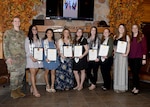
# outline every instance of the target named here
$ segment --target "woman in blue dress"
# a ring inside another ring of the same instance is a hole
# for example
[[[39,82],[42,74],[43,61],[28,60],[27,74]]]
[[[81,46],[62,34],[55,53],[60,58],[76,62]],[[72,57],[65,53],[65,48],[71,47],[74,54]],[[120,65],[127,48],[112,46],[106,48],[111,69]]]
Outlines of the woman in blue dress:
[[[44,76],[46,84],[46,91],[49,92],[56,92],[55,87],[54,89],[55,75],[55,71],[59,65],[59,61],[57,57],[56,60],[57,61],[50,61],[47,57],[47,51],[49,48],[52,49],[57,49],[55,44],[54,33],[52,29],[47,29],[45,33],[45,36],[43,40],[42,45],[44,49],[44,57],[43,66],[45,70],[45,74]],[[51,87],[48,80],[48,79],[49,71],[51,71]]]
[[[72,45],[72,41],[71,36],[69,29],[67,29],[65,28],[62,33],[62,37],[59,39],[57,43],[58,51],[60,58],[60,63],[61,63],[57,70],[56,71],[56,79],[55,86],[56,84],[56,89],[61,90],[68,90],[72,88],[73,88],[74,84],[74,76],[72,70],[72,58],[66,57],[63,55],[63,46],[67,46]]]

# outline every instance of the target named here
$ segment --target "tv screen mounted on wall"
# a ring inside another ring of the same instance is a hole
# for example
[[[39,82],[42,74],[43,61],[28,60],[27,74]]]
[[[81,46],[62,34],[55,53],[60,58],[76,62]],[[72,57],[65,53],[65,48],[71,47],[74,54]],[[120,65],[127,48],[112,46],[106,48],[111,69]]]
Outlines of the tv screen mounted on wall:
[[[46,3],[46,19],[57,19],[74,20],[87,20],[91,21],[93,20],[94,12],[94,0],[47,0]]]

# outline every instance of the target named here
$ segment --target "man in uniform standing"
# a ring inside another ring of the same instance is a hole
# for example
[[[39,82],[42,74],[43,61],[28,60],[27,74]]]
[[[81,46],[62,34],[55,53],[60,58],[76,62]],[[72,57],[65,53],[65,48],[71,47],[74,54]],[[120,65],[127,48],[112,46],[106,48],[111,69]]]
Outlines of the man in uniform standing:
[[[10,74],[10,85],[11,93],[11,97],[15,99],[20,97],[24,97],[25,95],[25,94],[21,92],[22,84],[23,79],[25,74],[25,66],[26,62],[25,55],[25,37],[24,32],[20,30],[20,18],[18,17],[14,17],[12,23],[13,24],[13,28],[9,30],[7,30],[4,34],[3,42],[4,54],[4,58],[5,56],[8,71]]]

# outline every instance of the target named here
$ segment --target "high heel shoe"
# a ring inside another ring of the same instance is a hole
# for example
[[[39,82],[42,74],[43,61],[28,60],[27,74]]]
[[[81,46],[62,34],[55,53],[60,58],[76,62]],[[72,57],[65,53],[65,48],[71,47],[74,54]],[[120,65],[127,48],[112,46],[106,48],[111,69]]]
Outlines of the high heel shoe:
[[[49,86],[50,85],[46,85],[46,90],[47,92],[51,92],[51,90]]]
[[[97,87],[93,84],[91,84],[91,86],[87,89],[92,90],[93,90]]]
[[[135,90],[134,90],[133,94],[135,95],[139,94],[139,90],[137,89]]]
[[[51,92],[55,93],[57,91],[53,88],[55,87],[52,85],[50,91],[51,89]]]
[[[136,89],[135,86],[132,91],[133,94]]]
[[[41,96],[38,91],[37,92],[33,92],[33,95],[36,97],[40,97]]]
[[[76,90],[80,91],[84,88],[81,86]]]
[[[75,90],[76,90],[80,87],[78,86],[77,86],[72,89]]]
[[[51,90],[51,92],[55,93],[57,91],[53,88],[49,89]]]

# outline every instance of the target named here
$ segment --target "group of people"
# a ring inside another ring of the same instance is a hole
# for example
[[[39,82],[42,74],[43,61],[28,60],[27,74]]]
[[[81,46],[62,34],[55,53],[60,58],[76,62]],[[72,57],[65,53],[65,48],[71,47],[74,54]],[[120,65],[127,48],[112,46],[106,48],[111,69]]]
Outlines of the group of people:
[[[73,40],[72,38],[70,30],[66,28],[62,31],[62,35],[60,39],[56,41],[54,33],[52,29],[48,29],[45,31],[45,35],[43,39],[39,37],[38,32],[36,25],[32,25],[29,27],[28,36],[26,37],[23,32],[19,29],[20,27],[20,21],[19,17],[15,17],[12,22],[14,27],[10,30],[7,30],[4,35],[4,54],[6,61],[7,66],[10,73],[10,81],[11,97],[15,99],[20,97],[24,97],[25,95],[22,91],[21,93],[22,82],[25,72],[25,68],[29,68],[30,74],[31,84],[30,91],[36,98],[41,96],[36,86],[36,76],[39,68],[44,68],[44,77],[46,85],[46,92],[56,92],[56,90],[66,90],[73,89],[79,91],[83,89],[85,79],[87,79],[90,85],[88,88],[90,90],[94,90],[96,87],[97,78],[99,66],[100,68],[104,83],[101,88],[105,91],[110,89],[112,84],[111,69],[113,64],[113,87],[114,91],[118,93],[128,91],[128,61],[133,75],[133,86],[132,93],[137,94],[139,93],[139,77],[138,75],[142,64],[146,64],[146,55],[147,51],[146,40],[143,34],[139,30],[138,25],[132,25],[132,33],[131,38],[127,33],[126,28],[124,24],[120,24],[117,31],[115,35],[111,35],[111,31],[107,28],[103,31],[101,39],[98,35],[98,32],[95,26],[91,27],[89,34],[87,38],[83,36],[83,30],[79,28],[76,32]],[[65,57],[63,46],[82,46],[82,55],[78,57]],[[101,47],[101,45],[109,46],[108,54],[105,56],[99,56],[99,54],[95,60],[89,60],[89,50],[99,50]],[[33,53],[33,49],[36,47],[42,47],[44,51],[43,57],[43,61],[40,61],[34,58]],[[120,53],[116,52],[118,41],[123,41],[127,42],[126,53]],[[48,48],[57,50],[57,57],[55,61],[52,61],[47,58],[48,53],[47,52]],[[49,71],[51,75],[51,83],[49,83]]]

